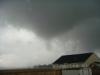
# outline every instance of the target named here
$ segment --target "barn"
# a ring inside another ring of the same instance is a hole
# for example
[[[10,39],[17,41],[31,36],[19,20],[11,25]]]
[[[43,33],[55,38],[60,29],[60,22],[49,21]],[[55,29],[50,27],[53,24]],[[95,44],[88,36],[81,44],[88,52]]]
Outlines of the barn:
[[[49,66],[44,66],[36,68],[30,69],[21,69],[5,70],[0,70],[0,75],[100,75],[100,66],[99,57],[96,57],[98,56],[94,53],[82,53],[84,54],[80,54],[66,55],[62,56],[59,58],[53,63]]]

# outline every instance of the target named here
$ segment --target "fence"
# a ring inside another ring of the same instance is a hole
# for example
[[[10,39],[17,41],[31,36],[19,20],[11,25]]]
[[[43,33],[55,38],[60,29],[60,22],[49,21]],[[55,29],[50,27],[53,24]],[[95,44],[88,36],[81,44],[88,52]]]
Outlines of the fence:
[[[62,75],[61,70],[49,69],[21,69],[19,70],[2,70],[0,71],[0,75]]]
[[[0,75],[100,75],[100,69],[92,69],[92,70],[88,68],[84,68],[82,69],[64,69],[66,70],[62,69],[24,69],[10,70],[0,70]]]

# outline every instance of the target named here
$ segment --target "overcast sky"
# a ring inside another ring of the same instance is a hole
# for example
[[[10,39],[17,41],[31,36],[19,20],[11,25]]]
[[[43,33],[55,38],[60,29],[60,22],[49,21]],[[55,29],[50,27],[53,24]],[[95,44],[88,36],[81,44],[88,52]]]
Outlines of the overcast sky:
[[[98,0],[0,0],[0,67],[1,69],[6,68],[16,68],[29,67],[33,67],[34,65],[45,64],[49,64],[53,63],[56,59],[62,55],[69,54],[77,53],[90,52],[97,52],[99,56],[100,44],[100,1]]]

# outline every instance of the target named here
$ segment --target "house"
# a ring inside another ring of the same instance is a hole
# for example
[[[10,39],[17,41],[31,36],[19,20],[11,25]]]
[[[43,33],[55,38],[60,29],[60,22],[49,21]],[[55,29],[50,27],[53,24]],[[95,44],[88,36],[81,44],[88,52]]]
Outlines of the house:
[[[84,54],[80,54],[66,55],[62,56],[53,63],[53,68],[56,69],[61,69],[62,71],[62,75],[96,75],[98,74],[93,73],[95,69],[92,68],[93,64],[99,60],[98,56],[94,53],[82,53]],[[99,74],[98,75],[100,75],[100,71]],[[98,71],[100,70],[99,68]]]

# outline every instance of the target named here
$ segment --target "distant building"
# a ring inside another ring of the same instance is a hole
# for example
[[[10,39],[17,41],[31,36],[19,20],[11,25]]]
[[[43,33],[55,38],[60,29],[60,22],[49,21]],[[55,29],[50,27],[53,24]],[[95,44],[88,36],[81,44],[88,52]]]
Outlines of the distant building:
[[[38,66],[34,66],[34,69],[52,69],[52,65],[36,65]]]
[[[94,70],[96,70],[96,68],[95,69],[92,68],[93,64],[95,67],[97,67],[96,64],[97,64],[96,61],[97,63],[99,59],[96,54],[92,53],[82,53],[84,54],[80,54],[66,55],[62,56],[53,63],[53,68],[56,69],[61,69],[62,71],[62,75],[97,75],[97,74],[94,73]],[[99,73],[98,75],[100,75],[100,72]],[[100,69],[98,69],[99,71],[100,71]],[[99,66],[99,63],[98,64]]]

